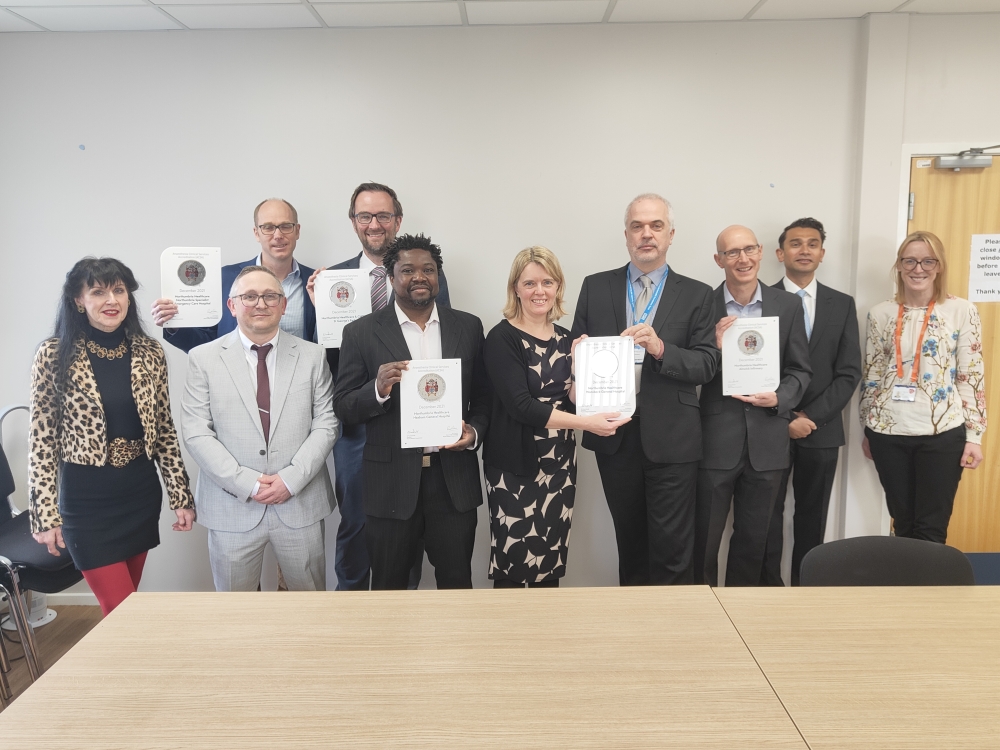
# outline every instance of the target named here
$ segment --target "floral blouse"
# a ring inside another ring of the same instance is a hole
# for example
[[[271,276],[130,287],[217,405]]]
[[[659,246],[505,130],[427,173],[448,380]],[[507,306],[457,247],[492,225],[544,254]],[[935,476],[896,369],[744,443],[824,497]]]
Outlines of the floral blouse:
[[[903,381],[897,381],[894,337],[899,305],[894,301],[887,301],[874,306],[869,313],[865,360],[861,385],[860,415],[862,426],[879,433],[898,435],[934,435],[965,425],[967,442],[980,444],[987,424],[985,397],[985,372],[981,339],[981,322],[976,306],[969,301],[949,295],[944,303],[935,304],[921,348],[915,402],[892,401],[893,385],[910,383],[915,348],[927,308],[904,308],[901,342],[903,365]]]

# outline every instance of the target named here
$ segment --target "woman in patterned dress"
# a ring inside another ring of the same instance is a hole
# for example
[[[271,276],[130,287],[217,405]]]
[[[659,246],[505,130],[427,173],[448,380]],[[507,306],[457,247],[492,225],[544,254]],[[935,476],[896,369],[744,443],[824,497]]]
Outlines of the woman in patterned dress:
[[[564,277],[556,256],[548,249],[536,246],[521,251],[514,259],[509,278],[504,318],[487,336],[483,355],[495,392],[490,425],[485,440],[484,465],[490,513],[491,547],[489,575],[496,588],[555,587],[566,571],[570,527],[575,496],[576,464],[574,429],[584,429],[606,437],[629,420],[608,421],[620,416],[617,412],[584,417],[573,414],[572,343],[569,331],[553,322],[563,316]]]
[[[863,451],[876,465],[896,535],[944,543],[956,493],[964,468],[974,469],[984,460],[980,445],[986,426],[985,389],[980,320],[976,307],[967,300],[946,294],[946,265],[942,240],[928,231],[909,234],[899,248],[894,269],[897,290],[895,299],[873,306],[868,316],[868,332],[861,390],[860,415],[864,432]]]

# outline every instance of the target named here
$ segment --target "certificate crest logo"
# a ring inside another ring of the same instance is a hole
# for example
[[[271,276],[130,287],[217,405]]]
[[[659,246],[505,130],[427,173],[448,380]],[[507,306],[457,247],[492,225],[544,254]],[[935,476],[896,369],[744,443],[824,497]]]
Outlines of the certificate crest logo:
[[[197,261],[193,260],[188,260],[181,263],[178,269],[178,277],[186,286],[196,286],[201,284],[204,280],[207,273],[204,265]]]
[[[338,307],[346,307],[353,303],[356,297],[356,293],[352,285],[345,281],[335,283],[332,287],[330,293],[331,301]]]
[[[738,340],[739,349],[742,354],[748,356],[753,355],[761,351],[764,345],[764,338],[760,332],[753,330],[749,330],[741,334]]]
[[[417,387],[418,393],[422,400],[433,402],[440,400],[444,395],[446,388],[445,380],[439,375],[434,373],[429,373],[421,378],[418,382]]]

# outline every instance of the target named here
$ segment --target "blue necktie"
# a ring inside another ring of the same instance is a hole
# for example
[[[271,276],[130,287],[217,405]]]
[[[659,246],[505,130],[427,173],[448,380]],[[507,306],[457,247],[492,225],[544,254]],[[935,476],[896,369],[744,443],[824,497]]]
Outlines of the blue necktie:
[[[806,290],[801,289],[796,293],[802,300],[805,328],[807,336],[807,339],[811,339],[812,325],[806,303]]]

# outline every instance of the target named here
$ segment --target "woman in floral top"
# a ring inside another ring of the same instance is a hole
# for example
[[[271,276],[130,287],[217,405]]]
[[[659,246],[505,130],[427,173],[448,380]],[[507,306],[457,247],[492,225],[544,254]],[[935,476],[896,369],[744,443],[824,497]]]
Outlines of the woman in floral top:
[[[946,266],[942,241],[930,232],[918,232],[908,235],[898,250],[895,271],[897,292],[895,299],[875,305],[869,313],[865,362],[861,388],[860,416],[865,435],[863,444],[864,454],[875,462],[896,535],[944,543],[958,485],[964,468],[974,469],[984,460],[980,444],[986,427],[985,383],[980,320],[976,307],[969,301],[946,294]]]

